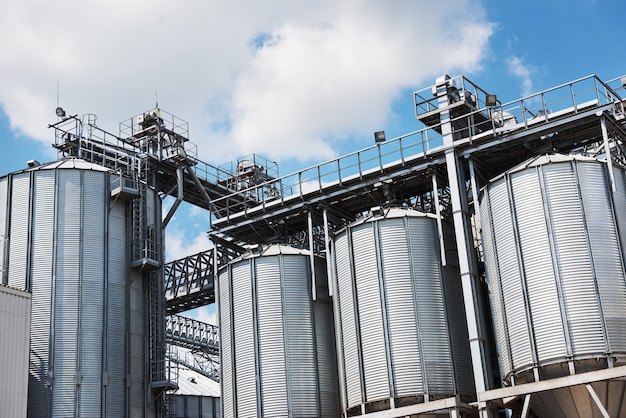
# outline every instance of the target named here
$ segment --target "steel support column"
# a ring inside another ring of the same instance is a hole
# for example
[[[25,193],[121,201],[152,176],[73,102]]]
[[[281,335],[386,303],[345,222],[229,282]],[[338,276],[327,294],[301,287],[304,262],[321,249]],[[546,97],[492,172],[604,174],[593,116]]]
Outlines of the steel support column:
[[[465,218],[466,214],[461,199],[465,192],[465,187],[459,180],[460,174],[458,159],[455,150],[453,124],[452,118],[449,108],[449,89],[454,89],[448,84],[447,76],[437,80],[437,95],[440,112],[441,130],[443,141],[453,216],[455,236],[457,247],[465,310],[467,323],[475,386],[477,393],[485,391],[490,386],[489,369],[487,359],[486,340],[481,325],[478,282],[478,275],[470,260],[470,250],[467,245],[471,241],[471,231],[468,227]]]

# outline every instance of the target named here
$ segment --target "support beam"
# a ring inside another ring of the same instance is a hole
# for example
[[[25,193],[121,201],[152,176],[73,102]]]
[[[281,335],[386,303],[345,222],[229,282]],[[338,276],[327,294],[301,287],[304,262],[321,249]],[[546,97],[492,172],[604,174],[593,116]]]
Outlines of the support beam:
[[[620,366],[601,370],[566,376],[542,381],[522,384],[505,388],[500,388],[478,393],[478,398],[479,402],[485,402],[498,400],[514,396],[518,396],[574,386],[592,383],[595,382],[620,378],[626,378],[626,366]]]
[[[479,294],[477,284],[477,273],[473,270],[470,261],[470,250],[467,245],[472,241],[465,219],[464,209],[461,198],[465,193],[465,186],[459,182],[460,171],[458,165],[458,159],[455,148],[455,134],[452,124],[452,118],[449,110],[450,105],[448,80],[441,78],[437,80],[437,88],[436,93],[440,112],[441,130],[452,206],[454,227],[462,286],[469,338],[470,349],[476,392],[484,392],[490,383],[488,360],[485,338],[482,334],[479,304],[478,302]]]
[[[611,418],[606,409],[599,398],[597,394],[593,388],[591,384],[586,384],[587,391],[588,391],[599,410],[603,416],[605,418]]]

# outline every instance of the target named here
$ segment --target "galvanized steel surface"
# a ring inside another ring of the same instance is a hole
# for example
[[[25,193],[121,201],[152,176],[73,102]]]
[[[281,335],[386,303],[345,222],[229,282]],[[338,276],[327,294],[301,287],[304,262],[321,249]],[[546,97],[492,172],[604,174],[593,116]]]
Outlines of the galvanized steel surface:
[[[27,411],[28,381],[28,353],[30,330],[31,304],[31,294],[28,292],[0,285],[0,318],[2,318],[2,325],[0,331],[0,415],[13,418],[25,418]]]
[[[615,194],[610,189],[606,164],[595,160],[579,157],[547,156],[534,159],[494,181],[484,191],[481,202],[485,254],[501,367],[506,378],[533,367],[574,360],[623,356],[626,351],[626,277],[624,270],[623,218],[626,200],[623,171],[614,169],[618,185]]]
[[[334,276],[336,292],[334,298],[342,406],[344,412],[359,405],[400,398],[429,399],[460,395],[473,396],[473,382],[458,270],[452,267],[445,268],[441,265],[436,221],[433,217],[402,208],[392,208],[379,215],[358,221],[339,233],[334,240]]]
[[[221,270],[217,281],[222,373],[222,400],[224,416],[303,417],[337,416],[339,412],[337,393],[337,375],[334,350],[334,335],[332,331],[332,304],[327,300],[312,301],[309,253],[283,246],[276,245],[268,248],[261,254],[246,254]],[[318,272],[326,272],[321,265]]]
[[[28,413],[29,417],[64,416],[96,416],[121,417],[129,414],[144,415],[146,377],[144,352],[146,333],[143,320],[144,308],[144,290],[141,280],[136,280],[129,297],[130,270],[127,231],[129,213],[124,200],[110,198],[109,173],[100,167],[77,160],[67,160],[0,177],[0,234],[3,238],[6,257],[3,261],[2,282],[32,291],[32,305],[29,400]],[[150,192],[151,205],[157,205],[159,199],[155,192]],[[129,344],[139,358],[133,363],[128,350]],[[138,387],[138,397],[130,397],[128,391]]]

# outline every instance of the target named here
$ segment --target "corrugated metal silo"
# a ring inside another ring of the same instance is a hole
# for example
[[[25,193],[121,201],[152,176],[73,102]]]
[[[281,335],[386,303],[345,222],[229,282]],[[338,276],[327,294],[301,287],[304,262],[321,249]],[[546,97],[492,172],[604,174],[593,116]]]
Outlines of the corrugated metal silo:
[[[316,269],[318,300],[312,300],[312,279],[309,252],[281,245],[272,245],[260,253],[248,253],[221,269],[217,282],[218,308],[220,331],[221,373],[223,417],[330,417],[339,415],[338,393],[331,304],[326,288],[325,265],[319,260]]]
[[[32,304],[28,417],[85,416],[114,417],[154,415],[154,411],[146,405],[147,372],[146,333],[147,299],[142,272],[131,272],[130,203],[119,196],[111,196],[111,173],[106,168],[76,159],[67,159],[0,177],[0,232],[6,256],[2,259],[3,283],[32,292]],[[147,190],[147,198],[156,212],[150,218],[155,222],[160,222],[160,199],[154,191]]]
[[[616,192],[612,191],[607,165],[603,162],[584,157],[549,155],[532,159],[491,182],[481,196],[481,210],[485,256],[501,370],[506,383],[519,383],[600,369],[624,363],[626,352],[626,278],[624,260],[626,240],[626,196],[623,170],[614,169]]]
[[[433,216],[402,208],[389,208],[356,222],[337,234],[334,240],[335,290],[333,297],[335,312],[342,406],[344,412],[357,414],[421,403],[437,399],[459,396],[466,402],[475,398],[467,332],[458,267],[442,266],[436,220]],[[448,261],[455,260],[453,248],[448,248]]]

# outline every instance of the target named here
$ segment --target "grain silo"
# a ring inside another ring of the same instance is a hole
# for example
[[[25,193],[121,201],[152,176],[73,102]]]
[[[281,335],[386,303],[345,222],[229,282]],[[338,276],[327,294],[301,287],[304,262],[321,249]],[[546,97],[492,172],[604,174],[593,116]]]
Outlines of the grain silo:
[[[339,408],[332,314],[332,305],[328,296],[324,266],[316,269],[317,299],[312,298],[311,258],[308,251],[275,244],[259,252],[249,252],[222,268],[217,282],[218,310],[220,328],[222,403],[223,417],[330,417],[339,415]]]
[[[502,376],[507,385],[555,379],[624,365],[626,357],[626,278],[624,260],[626,240],[626,197],[624,172],[616,167],[610,172],[607,163],[592,158],[554,154],[534,158],[493,180],[483,191],[481,199],[481,212],[486,265]],[[592,411],[588,391],[603,399],[611,416],[618,416],[617,411],[626,409],[622,394],[626,388],[624,381],[614,381],[562,388],[558,391],[535,394],[535,410],[543,411],[544,416],[601,416],[599,411]]]
[[[381,209],[339,231],[334,240],[334,296],[340,384],[343,412],[349,416],[396,408],[404,408],[402,415],[412,415],[424,410],[427,403],[445,399],[468,402],[475,398],[467,333],[458,268],[451,265],[443,266],[436,217],[410,209],[400,208]],[[447,241],[448,260],[455,260],[454,251]]]
[[[155,191],[144,186],[141,199],[115,191],[112,186],[120,177],[104,167],[78,159],[70,158],[48,164],[38,165],[0,178],[0,231],[6,257],[2,259],[3,284],[32,291],[32,302],[28,410],[28,417],[84,416],[113,417],[156,416],[156,404],[149,394],[154,362],[159,360],[151,349],[152,310],[149,293],[156,276],[150,273],[145,252],[135,259],[133,252],[136,219],[131,219],[140,207],[144,215],[144,226],[155,232],[156,247],[160,252],[160,199]],[[134,261],[137,269],[130,270]]]

